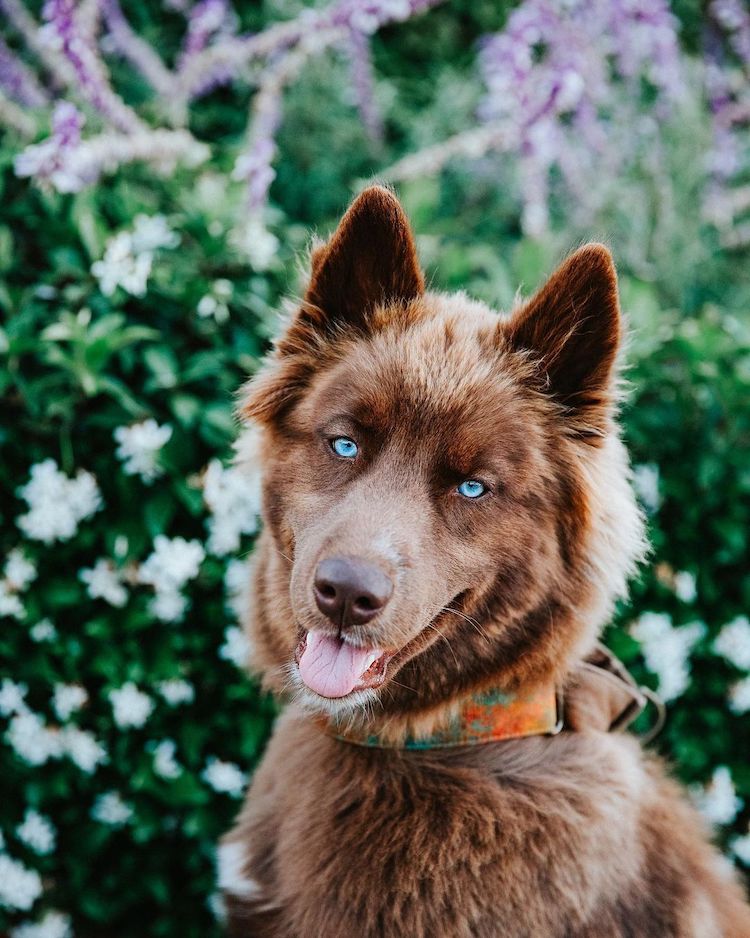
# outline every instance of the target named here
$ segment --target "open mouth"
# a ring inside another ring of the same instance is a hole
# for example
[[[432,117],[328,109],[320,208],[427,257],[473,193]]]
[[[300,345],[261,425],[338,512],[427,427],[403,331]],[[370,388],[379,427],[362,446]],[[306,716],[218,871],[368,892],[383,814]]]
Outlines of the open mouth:
[[[324,698],[342,698],[355,691],[375,688],[381,685],[385,678],[387,666],[393,654],[378,648],[354,646],[337,637],[315,630],[305,633],[295,650],[295,658],[301,679],[308,688]]]

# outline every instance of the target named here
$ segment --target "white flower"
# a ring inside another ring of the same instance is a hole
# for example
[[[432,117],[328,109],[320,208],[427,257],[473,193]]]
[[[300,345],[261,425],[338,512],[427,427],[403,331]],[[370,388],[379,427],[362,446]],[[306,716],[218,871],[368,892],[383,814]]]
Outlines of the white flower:
[[[729,706],[733,713],[740,715],[750,711],[750,675],[733,684],[730,688],[728,696]]]
[[[132,235],[132,247],[135,254],[150,253],[162,248],[175,248],[180,242],[179,235],[170,228],[165,217],[161,214],[150,216],[140,214],[135,217]]]
[[[104,747],[91,732],[83,730],[73,725],[68,725],[60,731],[63,753],[69,757],[77,767],[87,774],[92,774],[97,766],[108,761],[108,756]]]
[[[17,595],[9,590],[5,581],[0,581],[0,616],[6,616],[21,619],[25,614],[25,607]]]
[[[224,468],[219,460],[211,460],[204,477],[204,498],[213,516],[208,520],[209,536],[207,546],[210,553],[223,556],[239,549],[241,534],[252,534],[257,531],[261,497],[259,474],[251,473],[239,466]]]
[[[150,584],[157,590],[181,589],[189,579],[197,577],[201,563],[205,557],[205,552],[200,542],[179,537],[170,539],[163,535],[157,535],[154,541],[154,550],[140,567],[138,578],[141,583]]]
[[[736,667],[741,670],[750,671],[750,620],[745,616],[739,616],[723,627],[713,644],[714,651],[725,658]]]
[[[157,744],[153,744],[149,747],[153,754],[154,763],[153,765],[155,774],[167,779],[173,779],[178,777],[181,773],[182,769],[175,757],[176,749],[176,744],[174,740],[166,739]]]
[[[58,911],[49,910],[39,922],[30,922],[24,923],[12,929],[10,933],[11,938],[72,938],[73,934],[70,917]]]
[[[6,735],[6,739],[19,757],[31,765],[38,766],[45,764],[50,758],[59,758],[62,753],[62,741],[59,733],[48,728],[40,716],[30,711],[19,713],[11,719]]]
[[[238,797],[242,794],[247,783],[247,777],[236,764],[222,761],[214,757],[209,757],[202,775],[205,781],[216,791]]]
[[[104,558],[100,558],[93,568],[85,568],[79,571],[79,579],[86,584],[88,594],[92,599],[101,598],[113,606],[120,608],[126,604],[128,597],[128,593],[122,581],[120,572],[116,570],[112,563]]]
[[[237,249],[245,254],[253,267],[257,271],[263,271],[269,267],[277,252],[279,245],[278,238],[268,230],[262,220],[255,216],[232,231],[231,242]],[[248,168],[244,159],[240,156],[233,171],[233,178],[242,178]]]
[[[694,574],[688,571],[681,571],[675,574],[673,582],[674,592],[678,599],[685,603],[692,603],[697,598],[696,578]]]
[[[0,684],[0,715],[6,717],[16,714],[25,713],[29,711],[24,699],[28,691],[28,685],[21,683],[16,683],[8,678],[4,678]]]
[[[153,255],[148,252],[135,253],[132,236],[129,232],[123,231],[109,239],[103,258],[93,263],[90,271],[99,281],[99,287],[104,296],[112,296],[118,286],[132,295],[140,297],[145,295],[149,276],[151,271]]]
[[[154,586],[156,594],[150,607],[153,614],[163,621],[173,622],[182,619],[187,607],[187,599],[179,591],[187,581],[197,576],[206,553],[198,540],[188,541],[180,537],[171,539],[158,534],[154,541],[154,550],[140,567],[138,575],[139,582]]]
[[[750,866],[750,833],[733,838],[730,842],[731,849],[735,856],[745,865]]]
[[[57,638],[57,630],[51,621],[47,617],[32,626],[29,632],[31,639],[36,642],[51,641]]]
[[[703,788],[692,788],[694,798],[699,810],[707,820],[715,824],[728,824],[732,822],[743,805],[743,801],[737,795],[729,769],[725,766],[719,766],[714,771],[710,782]]]
[[[250,616],[251,587],[252,583],[250,565],[245,561],[234,559],[227,564],[224,579],[224,583],[226,594],[226,607],[241,624],[247,622]]]
[[[658,509],[661,499],[659,488],[659,466],[653,463],[636,465],[633,472],[633,484],[639,498],[648,511],[654,512]]]
[[[234,626],[230,626],[225,631],[225,640],[218,653],[221,658],[230,661],[239,668],[244,668],[248,666],[251,650],[251,645],[244,632],[241,628]]]
[[[50,820],[33,809],[27,809],[23,823],[16,828],[17,837],[39,855],[46,855],[54,851],[56,840],[56,831]]]
[[[29,910],[42,892],[42,881],[37,871],[29,869],[6,854],[0,854],[0,904],[6,908],[22,910]]]
[[[150,696],[139,690],[133,682],[127,682],[119,688],[111,691],[108,696],[113,708],[115,722],[121,728],[143,726],[151,714],[154,708],[154,702]]]
[[[166,590],[158,591],[151,601],[149,607],[151,612],[154,617],[164,622],[178,622],[183,619],[188,606],[188,599],[181,593],[178,590],[168,589]]]
[[[85,689],[79,685],[60,684],[56,684],[54,689],[52,706],[58,718],[63,722],[67,721],[72,713],[80,709],[88,701],[88,695]]]
[[[195,696],[195,692],[193,686],[189,682],[182,679],[169,679],[158,683],[157,688],[159,692],[164,698],[167,703],[173,706],[183,703],[189,703],[193,701]]]
[[[137,474],[147,485],[164,473],[158,462],[159,452],[172,436],[172,428],[168,425],[159,425],[152,417],[144,421],[128,426],[123,426],[116,428],[113,435],[118,445],[116,455],[124,463],[123,468],[126,474],[132,475]]]
[[[17,548],[10,551],[7,558],[4,573],[11,589],[18,591],[23,591],[37,576],[37,570],[34,564],[30,561],[22,550]]]
[[[661,613],[645,612],[631,628],[631,634],[641,645],[641,649],[648,669],[658,677],[658,692],[666,702],[682,695],[690,681],[689,657],[694,645],[705,635],[706,627],[702,622],[696,622],[678,627],[674,627],[669,616]]]
[[[92,819],[113,827],[121,827],[129,821],[133,814],[132,808],[125,803],[118,792],[113,791],[98,795],[91,812]]]
[[[30,539],[51,543],[57,540],[68,540],[76,533],[79,523],[93,514],[102,507],[102,500],[95,478],[89,473],[81,469],[73,479],[60,472],[54,459],[47,459],[31,467],[30,481],[18,489],[18,495],[29,504],[29,512],[17,519],[17,524]]]

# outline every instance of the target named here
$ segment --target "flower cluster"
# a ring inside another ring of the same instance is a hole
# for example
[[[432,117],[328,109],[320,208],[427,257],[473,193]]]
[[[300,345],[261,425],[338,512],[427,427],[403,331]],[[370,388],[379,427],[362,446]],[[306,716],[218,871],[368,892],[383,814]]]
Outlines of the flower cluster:
[[[49,544],[57,540],[66,541],[75,535],[81,521],[89,518],[102,508],[101,496],[96,480],[91,473],[80,469],[73,479],[62,473],[54,459],[49,458],[32,467],[29,481],[18,489],[18,496],[27,502],[29,511],[17,519],[18,528],[29,538]]]
[[[162,248],[174,248],[179,242],[177,235],[170,230],[164,217],[137,215],[132,231],[120,231],[108,241],[104,257],[92,264],[91,272],[98,279],[101,292],[106,296],[111,296],[118,287],[135,296],[143,296],[146,291],[155,251]],[[140,458],[129,453],[129,448],[137,451],[150,447],[157,450],[170,438],[166,428],[158,428],[154,421],[146,421],[129,431],[116,431],[116,440],[121,443],[120,458],[127,459],[130,455],[130,471],[137,472],[145,478],[152,470],[145,471],[134,467],[141,464]],[[155,439],[161,439],[159,445],[155,446]],[[152,461],[146,456],[146,464]]]

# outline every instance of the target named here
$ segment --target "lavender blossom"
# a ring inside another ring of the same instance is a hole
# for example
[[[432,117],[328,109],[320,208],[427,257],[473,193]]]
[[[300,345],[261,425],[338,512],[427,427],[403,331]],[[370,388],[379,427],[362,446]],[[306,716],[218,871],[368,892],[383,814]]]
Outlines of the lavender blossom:
[[[102,14],[108,30],[108,34],[116,51],[131,63],[149,83],[156,93],[161,96],[168,102],[173,93],[174,77],[151,45],[139,37],[132,29],[123,13],[118,0],[99,0]]]
[[[105,68],[93,45],[77,17],[78,8],[75,0],[46,0],[43,9],[43,16],[46,22],[45,33],[52,45],[63,53],[73,70],[76,80],[76,89],[106,120],[119,130],[127,133],[142,130],[144,126],[138,117],[110,87]]]
[[[0,88],[4,89],[9,96],[20,104],[29,107],[40,107],[48,103],[49,98],[32,71],[15,54],[0,36]]]
[[[70,102],[62,101],[56,105],[52,120],[52,135],[46,140],[28,147],[15,158],[14,167],[16,175],[20,177],[33,177],[42,185],[47,184],[62,192],[76,191],[81,187],[67,169],[67,159],[78,146],[81,138],[81,131],[86,119]]]
[[[180,65],[188,58],[203,50],[220,31],[227,29],[230,16],[230,11],[226,0],[199,0],[188,13],[187,31],[180,59]]]
[[[736,0],[712,0],[709,7],[710,13],[728,34],[730,45],[736,54],[746,67],[750,67],[750,11],[746,5]]]
[[[370,52],[369,42],[365,34],[352,29],[345,45],[345,50],[349,58],[353,95],[364,126],[373,141],[380,142],[383,138],[383,123],[374,96],[374,72]]]

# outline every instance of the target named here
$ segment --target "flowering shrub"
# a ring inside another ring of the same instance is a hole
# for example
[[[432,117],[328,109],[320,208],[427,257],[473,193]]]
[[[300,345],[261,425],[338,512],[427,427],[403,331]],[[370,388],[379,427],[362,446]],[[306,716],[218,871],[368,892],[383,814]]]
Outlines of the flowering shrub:
[[[213,861],[215,840],[229,825],[268,733],[274,707],[241,671],[251,650],[239,624],[249,601],[246,563],[258,522],[259,480],[253,432],[234,451],[233,395],[265,350],[284,296],[299,289],[296,260],[312,227],[327,228],[361,179],[376,171],[398,180],[434,283],[508,307],[520,282],[528,291],[580,237],[609,236],[620,266],[623,302],[633,324],[626,423],[639,495],[651,521],[654,555],[607,637],[614,650],[670,703],[670,717],[659,740],[736,863],[750,864],[750,771],[741,755],[750,717],[749,442],[750,353],[747,214],[748,18],[736,0],[715,0],[702,16],[650,2],[499,3],[458,0],[347,0],[309,4],[281,0],[250,11],[222,0],[171,0],[158,15],[134,3],[0,0],[0,124],[9,130],[0,146],[0,271],[2,424],[0,578],[0,931],[21,938],[103,934],[206,936],[218,930]]]

